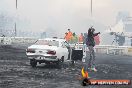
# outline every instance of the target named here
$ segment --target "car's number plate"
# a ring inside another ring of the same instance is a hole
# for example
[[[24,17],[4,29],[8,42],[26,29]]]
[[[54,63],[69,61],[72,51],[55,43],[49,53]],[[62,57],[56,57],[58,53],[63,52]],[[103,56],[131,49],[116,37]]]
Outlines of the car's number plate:
[[[40,57],[41,59],[45,59],[45,57]]]
[[[38,57],[38,59],[45,59],[45,57]]]

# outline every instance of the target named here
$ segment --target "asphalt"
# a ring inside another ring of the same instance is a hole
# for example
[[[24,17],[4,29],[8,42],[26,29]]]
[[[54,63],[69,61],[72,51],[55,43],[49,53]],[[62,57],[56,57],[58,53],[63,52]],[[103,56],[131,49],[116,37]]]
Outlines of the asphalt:
[[[29,61],[25,53],[26,46],[22,46],[13,47],[15,46],[1,47],[0,45],[0,88],[132,88],[132,85],[91,85],[84,87],[81,84],[81,80],[78,79],[81,77],[81,71],[82,67],[87,63],[80,62],[82,61],[75,61],[77,62],[73,65],[72,66],[71,62],[64,63],[64,64],[61,68],[57,68],[59,67],[55,65],[47,65],[43,64],[39,65],[35,68],[32,68],[29,63]],[[98,71],[97,72],[89,71],[88,72],[91,79],[127,79],[132,80],[132,57],[130,56],[107,55],[105,54],[96,54],[96,67]]]

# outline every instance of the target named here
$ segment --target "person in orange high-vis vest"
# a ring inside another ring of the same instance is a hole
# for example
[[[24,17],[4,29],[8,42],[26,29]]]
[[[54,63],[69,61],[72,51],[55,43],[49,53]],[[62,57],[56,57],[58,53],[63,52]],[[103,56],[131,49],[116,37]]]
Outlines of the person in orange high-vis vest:
[[[72,36],[72,31],[71,33],[70,29],[68,29],[68,34],[67,34],[69,42],[71,40]]]
[[[68,42],[69,42],[69,40],[68,33],[66,31],[64,39]]]
[[[82,32],[81,35],[79,37],[79,42],[83,42],[84,41],[84,37]]]

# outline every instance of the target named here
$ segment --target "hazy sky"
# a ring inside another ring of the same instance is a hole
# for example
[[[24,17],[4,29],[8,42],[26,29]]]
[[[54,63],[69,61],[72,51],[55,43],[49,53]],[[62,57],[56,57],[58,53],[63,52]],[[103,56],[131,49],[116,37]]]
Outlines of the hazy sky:
[[[27,21],[29,21],[30,28],[35,31],[38,30],[42,31],[47,29],[60,30],[59,32],[61,33],[62,32],[67,31],[67,28],[71,28],[74,31],[79,30],[79,32],[86,30],[90,25],[88,21],[92,19],[96,22],[102,25],[107,26],[114,25],[116,20],[116,16],[119,11],[126,11],[130,12],[131,15],[132,11],[132,5],[131,7],[132,0],[93,0],[93,16],[91,19],[90,10],[90,1],[92,0],[18,0],[18,4],[17,15],[14,14],[16,14],[15,3],[16,0],[0,0],[0,13],[6,12],[8,14],[12,16],[17,17],[20,19],[27,19]],[[88,26],[86,26],[87,24]]]

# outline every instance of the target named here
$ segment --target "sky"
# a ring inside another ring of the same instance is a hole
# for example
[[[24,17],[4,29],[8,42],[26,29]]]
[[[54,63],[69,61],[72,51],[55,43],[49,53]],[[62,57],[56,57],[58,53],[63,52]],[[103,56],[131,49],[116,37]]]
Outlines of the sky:
[[[114,25],[116,21],[116,17],[119,11],[126,11],[130,12],[131,15],[132,13],[132,5],[131,7],[132,0],[92,0],[93,1],[93,14],[91,17],[90,8],[90,0],[18,0],[18,8],[16,11],[15,5],[15,1],[17,0],[0,0],[0,14],[4,13],[5,14],[8,16],[9,16],[14,19],[14,21],[18,22],[19,27],[17,28],[20,30],[24,30],[41,31],[39,32],[47,31],[51,30],[51,34],[53,31],[55,35],[59,35],[59,36],[65,33],[69,27],[73,32],[75,32],[78,34],[82,32],[87,32],[87,30],[92,24],[98,30],[96,31],[101,31],[105,29],[105,27],[109,26]]]

